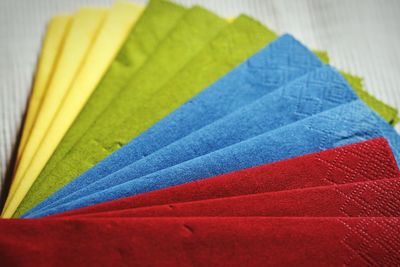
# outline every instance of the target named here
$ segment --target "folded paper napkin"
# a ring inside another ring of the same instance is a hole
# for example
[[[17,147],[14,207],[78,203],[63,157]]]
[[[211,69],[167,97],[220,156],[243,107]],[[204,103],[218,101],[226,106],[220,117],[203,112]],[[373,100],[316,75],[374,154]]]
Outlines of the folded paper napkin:
[[[283,101],[292,101],[294,110],[298,101],[295,97],[291,98],[284,97],[280,91],[274,97],[267,94],[292,80],[321,66],[320,62],[314,54],[289,35],[285,35],[272,43],[257,53],[205,90],[165,118],[99,163],[39,204],[34,210],[37,210],[75,192],[128,165],[133,163],[202,127],[264,96],[265,99],[254,107],[254,111],[260,113],[258,116],[261,121],[271,114],[278,113],[273,117],[269,117],[269,124],[260,125],[256,122],[247,121],[247,125],[242,125],[242,131],[237,137],[224,141],[238,142],[238,138],[245,139],[245,132],[255,135],[255,130],[250,131],[252,127],[261,132],[273,129],[303,117],[300,113],[293,114],[292,110],[279,110],[277,105],[271,105],[278,101],[286,108],[292,104]],[[344,90],[350,91],[342,100],[326,103],[318,102],[318,106],[311,112],[316,112],[356,98],[346,84],[333,70],[327,68],[320,71],[309,78],[302,78],[299,82],[292,85],[284,90],[310,90],[302,96],[307,99],[307,93],[319,99],[324,97],[322,92],[330,88],[339,94]],[[203,153],[212,151],[212,146],[203,146]],[[308,83],[312,83],[311,79],[316,79],[314,88],[308,87]],[[228,126],[226,130],[234,131],[239,126],[234,127]],[[246,113],[251,117],[257,116],[250,111]],[[186,152],[179,150],[180,155]],[[260,110],[260,106],[268,108]],[[277,118],[280,113],[283,118]],[[172,162],[165,161],[165,165]],[[201,149],[196,153],[200,155]],[[320,86],[325,81],[326,85]],[[220,135],[219,130],[215,135]],[[316,103],[310,102],[311,106]],[[228,135],[224,135],[226,139]]]
[[[158,93],[147,101],[133,101],[138,99],[130,94],[136,94],[142,95],[141,90],[124,90],[124,94],[120,94],[113,106],[110,107],[108,120],[102,115],[101,122],[97,120],[91,131],[94,135],[86,134],[79,142],[52,172],[48,174],[48,179],[39,177],[37,183],[39,188],[33,188],[29,197],[15,215],[17,216],[28,210],[52,193],[93,165],[98,161],[145,130],[206,87],[275,38],[276,35],[256,21],[246,16],[241,16],[225,28],[200,52],[172,79],[158,89]],[[146,88],[153,90],[152,77],[141,82],[147,84]],[[122,123],[111,128],[111,121],[119,121]],[[117,116],[125,108],[131,109],[123,115]],[[150,68],[156,68],[155,73],[165,69],[159,66]],[[230,50],[226,48],[226,43],[230,43]],[[176,96],[171,99],[171,91]],[[170,58],[171,56],[168,51],[164,51]],[[202,21],[199,26],[205,27]],[[119,102],[126,102],[121,106]],[[121,122],[121,118],[127,119]],[[128,101],[132,105],[127,105]]]
[[[313,187],[362,182],[374,180],[394,178],[398,177],[400,173],[388,143],[383,137],[309,154],[302,156],[255,167],[172,187],[130,197],[116,200],[56,215],[52,217],[73,216],[84,216],[99,213],[174,203],[204,200],[235,196],[306,188]]]
[[[72,188],[64,198],[44,207],[46,209],[84,197],[120,184],[175,165],[180,163],[212,152],[275,129],[356,99],[356,95],[340,74],[328,66],[325,66],[307,74],[244,107],[213,123],[141,159],[114,173],[85,186],[80,186],[79,190]],[[79,181],[80,177],[74,181]]]
[[[30,266],[54,265],[59,266],[78,266],[92,264],[111,266],[120,265],[151,266],[282,266],[304,265],[313,266],[363,266],[367,265],[380,266],[395,266],[400,264],[398,253],[400,246],[398,241],[400,229],[400,219],[396,217],[358,217],[354,218],[342,217],[317,218],[305,217],[280,218],[274,217],[190,217],[188,218],[127,218],[67,220],[63,219],[41,219],[29,220],[13,219],[0,221],[0,257],[3,264],[7,266],[23,265]]]
[[[400,149],[400,138],[393,128],[361,102],[357,100],[307,118],[236,144],[145,176],[130,181],[57,207],[40,212],[36,215],[43,216],[87,206],[98,203],[151,191],[171,186],[185,183],[241,169],[272,162],[326,149],[382,136],[387,138],[398,162]]]
[[[400,216],[400,197],[399,199],[400,182],[399,175],[396,179],[387,179],[355,183],[308,188],[304,189],[246,195],[200,201],[176,203],[132,209],[91,214],[90,217],[95,217],[99,218],[112,217],[199,217],[203,216],[210,217],[246,216],[297,217],[374,217],[393,217]]]

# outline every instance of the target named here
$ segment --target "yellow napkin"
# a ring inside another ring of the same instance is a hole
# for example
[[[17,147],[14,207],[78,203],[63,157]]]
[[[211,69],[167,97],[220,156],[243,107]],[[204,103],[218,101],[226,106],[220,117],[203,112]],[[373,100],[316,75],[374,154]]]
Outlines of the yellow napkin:
[[[40,108],[42,102],[46,95],[47,85],[52,74],[58,57],[59,51],[71,21],[71,16],[62,15],[64,16],[55,16],[49,21],[46,34],[44,38],[41,52],[37,67],[37,69],[28,108],[26,114],[22,135],[19,146],[17,156],[17,160],[16,164],[18,164],[31,131]]]
[[[51,156],[57,146],[70,126],[78,115],[117,53],[124,42],[130,30],[144,9],[140,6],[125,2],[118,2],[112,7],[91,49],[79,71],[75,79],[71,85],[53,120],[39,146],[34,156],[37,164],[29,166],[29,175],[30,179],[35,179]]]
[[[83,8],[74,15],[62,48],[53,74],[46,90],[46,96],[41,106],[35,122],[32,128],[14,175],[14,179],[4,208],[3,213],[6,213],[11,204],[18,205],[20,201],[13,199],[17,188],[26,174],[31,174],[27,171],[29,166],[30,162],[36,151],[65,95],[76,75],[98,32],[107,14],[106,9],[92,8]]]
[[[126,2],[117,2],[110,10],[90,50],[81,66],[75,78],[66,93],[63,101],[58,108],[54,117],[46,132],[42,138],[34,155],[30,158],[30,164],[35,157],[35,164],[31,164],[27,169],[20,180],[25,182],[28,178],[29,183],[33,183],[41,171],[68,129],[79,113],[117,53],[124,42],[130,30],[141,14],[143,7]],[[18,188],[12,194],[25,196]]]

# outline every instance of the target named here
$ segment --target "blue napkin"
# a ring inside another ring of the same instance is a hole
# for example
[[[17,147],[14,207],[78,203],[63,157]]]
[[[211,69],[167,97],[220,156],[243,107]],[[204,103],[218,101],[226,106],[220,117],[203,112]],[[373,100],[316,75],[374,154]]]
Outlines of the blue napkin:
[[[129,165],[124,168],[97,181],[49,205],[45,209],[51,208],[97,192],[128,181],[172,166],[253,137],[335,107],[341,104],[356,100],[357,97],[351,88],[338,72],[328,66],[324,66],[297,79],[252,103],[181,139],[169,145],[164,147],[148,156]]]
[[[142,134],[78,177],[30,211],[27,214],[38,210],[118,170],[199,129],[251,102],[289,82],[321,66],[320,60],[310,51],[290,35],[283,35],[227,74],[208,88]]]
[[[285,126],[202,156],[125,183],[113,187],[42,212],[35,213],[28,217],[38,217],[83,207],[107,201],[151,191],[189,182],[249,167],[269,163],[318,151],[383,136],[388,139],[398,163],[400,152],[400,138],[394,129],[360,101],[356,100]]]

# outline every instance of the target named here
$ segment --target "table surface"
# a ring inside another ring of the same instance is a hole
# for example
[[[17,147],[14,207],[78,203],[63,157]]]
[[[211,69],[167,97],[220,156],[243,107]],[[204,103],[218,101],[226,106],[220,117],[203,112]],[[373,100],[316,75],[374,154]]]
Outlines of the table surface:
[[[284,1],[278,0],[179,0],[175,2],[187,5],[200,4],[226,17],[246,13],[260,20],[278,33],[290,33],[313,49],[327,50],[333,66],[364,77],[366,89],[383,101],[400,109],[400,48],[400,1],[396,0],[288,0]],[[5,188],[5,180],[9,175],[11,163],[17,142],[28,100],[34,71],[46,23],[52,16],[59,13],[72,12],[83,6],[111,6],[112,0],[0,0],[0,188]],[[145,1],[135,0],[141,4]]]

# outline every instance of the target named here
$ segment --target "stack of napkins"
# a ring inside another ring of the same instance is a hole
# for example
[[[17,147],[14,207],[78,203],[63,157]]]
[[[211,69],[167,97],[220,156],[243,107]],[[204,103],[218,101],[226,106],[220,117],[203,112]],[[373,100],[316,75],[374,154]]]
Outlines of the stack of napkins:
[[[49,21],[44,39],[15,164],[13,179],[2,214],[2,218],[21,218],[0,220],[0,259],[6,265],[41,266],[45,265],[166,266],[375,265],[400,265],[400,235],[400,137],[392,127],[398,122],[397,110],[378,100],[363,89],[362,79],[330,66],[328,53],[310,50],[289,34],[279,35],[249,16],[241,15],[235,18],[223,18],[200,6],[186,7],[164,0],[152,0],[145,6],[118,1],[110,8],[83,8],[71,15],[56,16]]]

